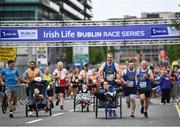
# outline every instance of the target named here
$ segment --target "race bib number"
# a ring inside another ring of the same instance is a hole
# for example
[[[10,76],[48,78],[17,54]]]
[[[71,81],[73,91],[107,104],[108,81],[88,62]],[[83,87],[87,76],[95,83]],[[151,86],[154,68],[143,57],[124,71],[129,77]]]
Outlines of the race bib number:
[[[78,83],[80,81],[77,79],[75,79],[75,83]]]
[[[134,81],[127,81],[128,83],[127,87],[128,86],[129,87],[133,87],[134,83]]]
[[[142,88],[146,88],[147,87],[147,83],[145,82],[140,82],[140,87]]]
[[[114,80],[114,74],[107,74],[107,80],[110,81]]]

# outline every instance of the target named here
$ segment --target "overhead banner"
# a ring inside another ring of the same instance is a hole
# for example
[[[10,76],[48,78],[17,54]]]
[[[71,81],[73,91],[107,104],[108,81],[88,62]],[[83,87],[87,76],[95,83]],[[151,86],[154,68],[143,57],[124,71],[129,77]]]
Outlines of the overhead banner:
[[[16,27],[12,28],[0,28],[0,36],[1,34],[0,41],[3,42],[12,42],[16,41],[35,42],[54,42],[75,41],[121,41],[128,40],[126,41],[141,40],[150,40],[169,39],[180,38],[180,31],[170,26],[166,25],[135,25],[133,26],[92,26],[70,27],[26,27],[20,28]]]
[[[10,60],[16,61],[16,48],[8,48],[0,47],[0,62],[6,62]]]

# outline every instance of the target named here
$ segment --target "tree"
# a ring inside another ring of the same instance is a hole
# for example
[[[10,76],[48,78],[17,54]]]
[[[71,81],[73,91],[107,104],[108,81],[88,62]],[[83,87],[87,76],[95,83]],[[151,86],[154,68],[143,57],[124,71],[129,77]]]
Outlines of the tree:
[[[108,51],[108,48],[105,46],[99,46],[97,47],[89,47],[89,63],[94,65],[95,64],[101,63],[101,62],[106,60],[106,55],[108,52],[112,52],[114,55],[114,47],[110,47]],[[73,56],[73,50],[72,52],[73,48],[72,47],[66,48],[68,47],[64,48],[63,47],[63,52],[67,53],[66,54],[65,58],[63,59],[65,59],[67,63],[72,63],[73,61],[72,62]]]
[[[180,21],[178,20],[173,20],[172,23],[172,27],[174,27],[178,30],[180,30]]]
[[[96,64],[101,63],[101,62],[106,60],[106,55],[108,52],[112,52],[114,55],[114,47],[110,47],[108,51],[108,47],[104,46],[105,47],[90,47],[89,50],[90,63],[92,64]]]
[[[96,64],[102,62],[104,59],[105,61],[106,55],[105,51],[103,47],[90,47],[89,50],[89,56],[90,64]]]
[[[180,49],[180,45],[171,45],[167,47],[168,56],[170,60],[171,63],[174,59],[175,60],[180,59],[180,51],[179,53]]]
[[[167,46],[167,50],[170,61],[171,62],[174,60],[180,59],[180,51],[179,53],[180,49],[180,45],[176,44],[178,45],[173,45]],[[177,28],[175,29],[180,30],[180,21],[178,20],[174,20],[173,19],[172,24],[171,26]]]
[[[67,63],[72,63],[73,53],[73,48],[71,47],[67,47],[62,50],[64,51],[66,55],[65,58],[64,58]]]

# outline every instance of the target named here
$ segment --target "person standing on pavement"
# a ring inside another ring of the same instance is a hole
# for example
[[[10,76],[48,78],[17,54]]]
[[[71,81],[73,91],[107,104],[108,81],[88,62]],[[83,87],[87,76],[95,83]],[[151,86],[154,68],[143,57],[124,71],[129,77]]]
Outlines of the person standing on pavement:
[[[131,112],[130,116],[133,117],[135,117],[134,113],[135,113],[136,104],[135,100],[136,102],[136,96],[137,98],[136,93],[137,89],[136,82],[136,70],[134,69],[134,65],[133,61],[129,61],[128,66],[122,73],[122,78],[124,79],[122,79],[124,86],[123,85],[124,90],[124,94],[126,97],[126,101],[128,109],[129,108],[131,108]]]
[[[145,60],[144,59],[141,63],[141,67],[137,72],[137,86],[138,92],[140,96],[141,110],[141,114],[144,114],[145,118],[148,118],[148,113],[147,111],[149,106],[151,91],[151,82],[154,82],[154,77],[152,72],[148,67],[148,62]]]
[[[113,60],[113,54],[111,53],[107,53],[107,61],[102,64],[99,69],[98,74],[100,78],[102,74],[104,80],[107,81],[111,88],[112,87],[117,87],[117,85],[116,81],[118,78],[118,76],[121,77],[121,71],[119,65],[115,62]]]
[[[167,74],[167,70],[163,70],[162,72],[162,76],[161,76],[159,85],[160,85],[162,95],[161,100],[161,104],[164,104],[165,106],[165,103],[169,104],[170,103],[171,91],[172,84],[170,79],[168,75]]]
[[[9,113],[9,117],[12,118],[14,117],[13,112],[13,105],[14,107],[16,103],[17,91],[17,85],[18,87],[17,83],[19,80],[19,74],[18,69],[13,66],[15,66],[15,62],[13,60],[9,60],[8,63],[8,67],[2,70],[1,70],[0,74],[0,78],[3,78],[5,82],[5,86],[6,88],[5,92],[8,100]]]
[[[175,70],[172,70],[170,76],[169,75],[172,86],[172,94],[171,92],[173,101],[174,103],[177,93],[177,84],[178,78],[177,78]]]
[[[59,105],[59,101],[60,103],[60,109],[63,110],[64,108],[63,104],[64,106],[65,87],[66,89],[66,78],[68,74],[67,70],[63,67],[63,63],[62,62],[58,62],[57,66],[57,70],[56,68],[53,73],[53,77],[55,78],[55,85],[56,83],[55,87],[55,91],[57,99],[56,106]]]

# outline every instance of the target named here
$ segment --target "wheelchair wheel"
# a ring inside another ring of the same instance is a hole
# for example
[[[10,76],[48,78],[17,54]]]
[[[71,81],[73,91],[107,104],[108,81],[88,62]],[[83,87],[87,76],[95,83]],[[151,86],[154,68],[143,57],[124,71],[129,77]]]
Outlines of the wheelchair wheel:
[[[108,111],[108,108],[106,106],[105,111],[105,116],[107,120]]]
[[[120,103],[119,101],[120,105],[119,103],[120,111],[120,117],[122,120],[122,96],[120,94]]]
[[[95,96],[93,96],[93,112],[95,112],[95,107],[96,109],[95,104]]]
[[[6,114],[6,111],[8,110],[2,110],[2,113],[5,114]]]
[[[4,94],[1,107],[2,107],[2,113],[5,114],[7,110],[8,105],[7,102],[7,98],[6,94]]]
[[[25,114],[27,118],[28,116],[28,105],[26,103],[25,110]]]
[[[75,94],[74,98],[73,107],[75,112],[76,108],[76,96]]]
[[[81,107],[81,111],[83,112],[84,107],[83,102],[82,100]]]
[[[38,114],[38,107],[37,103],[35,108],[36,116],[36,117],[40,116]]]
[[[96,97],[95,102],[95,116],[97,119],[98,115],[98,99]]]
[[[49,114],[51,117],[52,113],[52,107],[50,105],[49,108],[50,106],[49,110]]]

